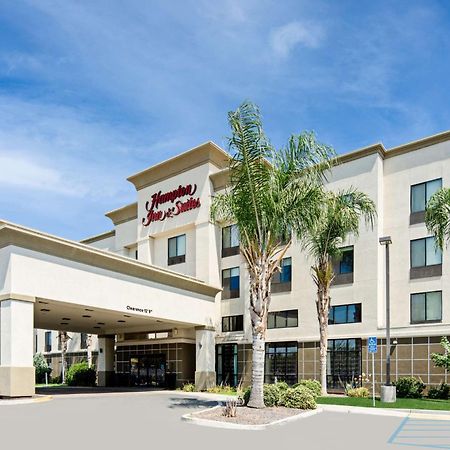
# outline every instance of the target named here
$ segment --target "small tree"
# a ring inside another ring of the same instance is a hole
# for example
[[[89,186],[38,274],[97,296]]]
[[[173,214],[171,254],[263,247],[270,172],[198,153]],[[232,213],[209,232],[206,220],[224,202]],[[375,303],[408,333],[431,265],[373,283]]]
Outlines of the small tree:
[[[373,227],[373,222],[376,216],[376,208],[374,202],[365,194],[352,188],[337,193],[325,192],[319,213],[308,229],[305,236],[305,248],[314,261],[312,268],[312,277],[317,289],[316,306],[320,336],[320,374],[322,389],[322,395],[327,395],[327,377],[328,321],[331,300],[330,287],[335,275],[332,262],[333,258],[339,257],[341,253],[340,249],[347,237],[351,234],[358,237],[360,221],[363,217],[367,224]]]
[[[450,343],[447,337],[442,337],[441,340],[441,344],[444,350],[444,354],[436,353],[432,353],[431,355],[431,359],[435,365],[437,367],[441,367],[445,369],[447,372],[450,368]]]
[[[35,368],[35,379],[36,383],[41,383],[45,381],[45,376],[46,374],[50,374],[51,370],[47,363],[47,362],[45,358],[42,353],[36,353],[33,358],[33,364]]]

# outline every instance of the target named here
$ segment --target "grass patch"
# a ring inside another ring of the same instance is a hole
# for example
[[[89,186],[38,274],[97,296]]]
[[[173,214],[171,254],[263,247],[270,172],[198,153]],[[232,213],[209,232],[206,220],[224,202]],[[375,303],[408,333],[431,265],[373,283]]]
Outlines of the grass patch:
[[[36,384],[35,387],[37,388],[41,388],[52,387],[50,388],[59,387],[67,387],[67,385],[65,384],[51,383],[47,384],[43,383],[45,384]]]
[[[381,403],[379,399],[376,399],[375,408],[410,409],[446,410],[450,410],[450,400],[440,400],[424,398],[422,399],[414,399],[400,398],[394,403]],[[340,405],[349,406],[368,407],[372,407],[372,398],[356,398],[331,396],[329,397],[320,397],[316,400],[318,404]]]

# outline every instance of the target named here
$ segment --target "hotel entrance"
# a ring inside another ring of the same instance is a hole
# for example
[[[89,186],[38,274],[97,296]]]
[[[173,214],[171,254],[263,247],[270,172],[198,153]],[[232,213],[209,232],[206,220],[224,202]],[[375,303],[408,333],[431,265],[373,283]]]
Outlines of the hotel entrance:
[[[164,387],[166,383],[165,375],[166,373],[166,358],[164,354],[156,354],[152,355],[147,355],[137,356],[130,358],[130,385],[135,386]]]

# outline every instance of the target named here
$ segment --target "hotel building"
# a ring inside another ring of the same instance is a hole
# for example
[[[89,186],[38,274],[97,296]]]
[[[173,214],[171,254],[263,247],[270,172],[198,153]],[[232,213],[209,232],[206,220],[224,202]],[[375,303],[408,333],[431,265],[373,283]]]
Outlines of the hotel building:
[[[93,347],[99,385],[146,385],[161,386],[194,382],[202,389],[215,383],[249,384],[251,375],[251,326],[248,312],[249,292],[245,261],[239,252],[239,238],[234,224],[213,224],[210,219],[211,198],[229,184],[228,153],[210,141],[127,178],[136,187],[136,201],[105,214],[113,223],[112,230],[77,243],[6,222],[0,222],[0,396],[30,395],[34,392],[33,351],[42,352],[51,363],[54,376],[59,374],[60,353],[56,329],[69,332],[69,363],[85,356],[86,334],[94,334]],[[379,347],[375,359],[375,380],[383,383],[385,351],[385,254],[378,237],[392,236],[390,273],[391,301],[391,378],[413,375],[432,385],[447,380],[444,371],[433,366],[429,354],[440,350],[440,337],[450,334],[450,260],[437,249],[424,224],[425,203],[436,190],[450,183],[450,131],[390,149],[380,143],[342,155],[327,182],[329,190],[354,186],[371,196],[379,213],[373,229],[361,225],[360,237],[344,242],[342,256],[335,264],[336,275],[331,289],[332,303],[329,329],[328,388],[341,389],[343,383],[372,372],[366,343],[369,336],[379,337]],[[315,289],[310,272],[311,262],[295,242],[283,260],[281,272],[275,276],[268,324],[265,381],[284,380],[292,384],[301,378],[319,378],[318,327],[315,304]]]

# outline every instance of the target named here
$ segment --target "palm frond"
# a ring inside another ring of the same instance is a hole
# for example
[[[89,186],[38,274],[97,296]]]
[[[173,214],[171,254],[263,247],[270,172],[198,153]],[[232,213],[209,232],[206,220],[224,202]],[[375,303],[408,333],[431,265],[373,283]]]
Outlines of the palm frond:
[[[425,217],[425,223],[428,229],[435,237],[436,243],[441,250],[447,245],[450,239],[450,188],[442,188],[433,195],[428,202]]]

